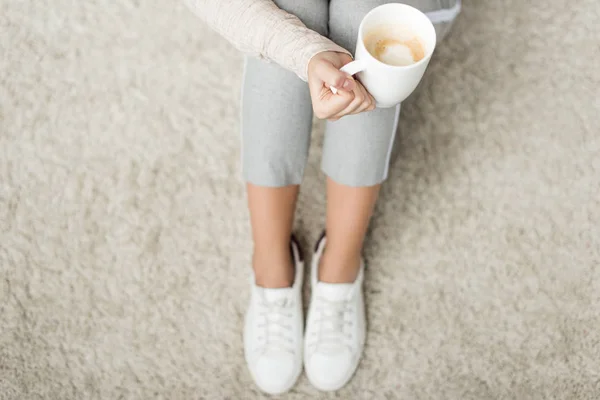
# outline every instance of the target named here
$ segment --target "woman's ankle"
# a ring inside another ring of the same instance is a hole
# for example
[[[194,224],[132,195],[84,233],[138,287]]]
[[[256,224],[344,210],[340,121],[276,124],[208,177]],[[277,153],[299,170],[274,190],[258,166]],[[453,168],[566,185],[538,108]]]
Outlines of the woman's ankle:
[[[294,265],[291,253],[288,248],[284,250],[276,251],[262,251],[255,248],[253,256],[252,266],[254,271],[256,285],[266,288],[284,288],[293,286],[295,272]]]
[[[359,273],[361,262],[361,256],[360,252],[337,252],[331,251],[326,248],[320,262],[318,272],[318,279],[323,282],[330,283],[351,283],[355,281]]]

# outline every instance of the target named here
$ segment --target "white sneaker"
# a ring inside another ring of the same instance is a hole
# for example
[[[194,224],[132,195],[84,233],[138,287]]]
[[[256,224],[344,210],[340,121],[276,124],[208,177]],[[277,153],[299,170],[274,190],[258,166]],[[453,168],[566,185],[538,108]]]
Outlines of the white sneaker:
[[[269,394],[279,394],[287,391],[293,387],[302,370],[303,316],[301,293],[303,278],[304,265],[299,247],[296,241],[292,236],[291,248],[295,270],[295,276],[293,286],[289,288],[270,289],[257,286],[252,273],[252,281],[251,298],[245,319],[244,334],[244,343],[245,357],[248,367],[255,382],[260,389]]]
[[[348,382],[357,368],[363,349],[366,333],[366,324],[362,286],[364,274],[364,263],[362,259],[358,276],[354,283],[346,284],[332,284],[318,281],[318,267],[326,242],[325,234],[317,244],[315,254],[312,261],[311,275],[312,295],[308,315],[305,335],[304,356],[305,369],[310,382],[318,389],[326,391],[338,390]]]

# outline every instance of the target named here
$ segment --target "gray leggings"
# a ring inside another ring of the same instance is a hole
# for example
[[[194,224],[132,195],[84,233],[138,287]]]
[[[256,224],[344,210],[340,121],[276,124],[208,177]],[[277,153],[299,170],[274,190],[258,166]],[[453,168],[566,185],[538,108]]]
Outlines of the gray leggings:
[[[307,85],[294,74],[275,64],[249,57],[245,61],[242,101],[242,169],[244,180],[259,186],[278,187],[300,184],[302,180],[310,143],[312,120],[312,105]],[[380,109],[344,117],[334,122],[327,121],[322,160],[322,169],[326,175],[338,183],[354,187],[371,186],[386,180],[391,152],[397,127],[400,110],[399,106],[395,108]],[[299,17],[307,27],[320,33],[350,51],[354,51],[359,25],[365,14],[376,6],[390,1],[380,0],[274,0],[279,7]],[[405,0],[401,2],[414,6],[424,12],[437,12],[441,14],[456,5],[458,0]],[[439,38],[444,35],[452,21],[437,21],[433,18]]]

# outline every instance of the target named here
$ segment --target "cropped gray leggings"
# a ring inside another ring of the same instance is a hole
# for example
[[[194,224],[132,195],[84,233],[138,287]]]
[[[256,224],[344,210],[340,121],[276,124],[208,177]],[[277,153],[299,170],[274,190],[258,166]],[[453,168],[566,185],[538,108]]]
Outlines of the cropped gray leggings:
[[[278,187],[301,184],[308,155],[312,123],[312,106],[307,84],[292,73],[275,64],[248,56],[245,65],[242,99],[242,172],[245,181],[259,186]],[[371,186],[386,180],[391,152],[397,127],[400,110],[399,106],[394,108],[380,109],[344,117],[334,122],[327,121],[322,160],[322,169],[326,175],[338,183],[354,187]],[[309,28],[329,38],[346,49],[353,51],[361,20],[372,8],[391,1],[381,0],[274,0],[279,7],[297,16]],[[438,41],[446,33],[460,7],[459,0],[403,0],[402,2],[413,6],[429,14],[438,32]]]

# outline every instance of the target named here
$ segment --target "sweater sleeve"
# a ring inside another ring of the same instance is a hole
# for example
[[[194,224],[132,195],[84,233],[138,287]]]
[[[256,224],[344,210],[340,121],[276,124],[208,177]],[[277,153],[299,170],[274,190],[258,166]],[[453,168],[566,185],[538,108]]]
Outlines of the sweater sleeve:
[[[329,39],[309,29],[295,16],[282,10],[272,0],[183,0],[189,8],[212,28],[241,51],[262,58],[272,61],[295,73],[303,80],[307,80],[308,63],[313,56],[321,52],[328,51],[342,52],[351,55],[348,51],[333,42]]]

